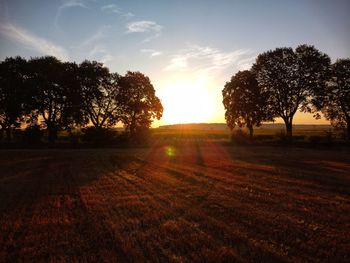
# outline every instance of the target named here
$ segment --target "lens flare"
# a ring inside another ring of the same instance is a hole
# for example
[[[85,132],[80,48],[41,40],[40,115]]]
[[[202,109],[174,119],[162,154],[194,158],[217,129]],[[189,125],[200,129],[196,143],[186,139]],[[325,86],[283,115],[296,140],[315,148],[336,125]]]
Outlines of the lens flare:
[[[165,152],[168,157],[174,157],[176,154],[175,148],[170,146],[168,146],[165,148]]]

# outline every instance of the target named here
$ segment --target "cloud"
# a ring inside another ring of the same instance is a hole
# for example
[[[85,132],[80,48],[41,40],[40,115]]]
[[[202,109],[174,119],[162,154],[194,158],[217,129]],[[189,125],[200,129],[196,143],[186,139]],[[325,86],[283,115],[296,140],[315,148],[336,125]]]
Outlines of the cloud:
[[[154,38],[159,37],[163,28],[162,26],[153,21],[148,21],[145,20],[141,21],[137,21],[131,22],[127,24],[127,33],[151,33],[154,35],[152,36],[147,38],[143,40],[143,42],[147,42]]]
[[[134,15],[134,14],[130,12],[126,12],[128,13],[122,11],[121,8],[114,4],[111,4],[100,7],[103,12],[104,11],[108,13],[113,13],[126,18],[129,19],[135,16]]]
[[[39,37],[24,29],[15,25],[7,23],[8,24],[0,24],[0,33],[11,39],[16,42],[25,46],[25,47],[33,49],[40,53],[44,55],[51,55],[65,61],[69,59],[68,52],[64,48],[49,41],[43,38]]]
[[[57,29],[59,29],[59,27],[58,22],[61,16],[63,11],[66,9],[70,8],[77,7],[88,9],[87,5],[86,4],[86,0],[63,0],[61,5],[58,9],[54,20],[54,24]]]
[[[104,38],[108,37],[109,31],[111,27],[110,25],[105,25],[103,26],[102,26],[93,34],[89,37],[83,41],[82,42],[79,46],[80,47],[90,46],[95,43],[98,42]]]
[[[162,26],[153,21],[133,21],[135,22],[128,23],[127,28],[129,33],[150,32],[159,32],[162,30]]]
[[[152,49],[143,49],[139,50],[143,53],[145,53],[149,54],[149,55],[151,58],[154,57],[162,55],[162,53],[163,52]]]
[[[87,8],[87,7],[84,0],[64,0],[62,5],[60,7],[61,9],[73,7],[78,7]]]
[[[252,59],[246,55],[251,55],[251,51],[244,49],[240,49],[229,52],[224,52],[218,49],[206,46],[193,45],[189,45],[186,49],[181,50],[177,53],[173,55],[169,63],[163,70],[166,71],[190,71],[197,70],[206,72],[214,70],[221,70],[225,69],[234,65],[246,65]]]
[[[93,49],[89,51],[87,55],[89,60],[90,59],[95,60],[103,63],[104,64],[108,63],[108,62],[112,61],[113,58],[111,54],[103,47],[99,45],[98,45],[93,48]]]

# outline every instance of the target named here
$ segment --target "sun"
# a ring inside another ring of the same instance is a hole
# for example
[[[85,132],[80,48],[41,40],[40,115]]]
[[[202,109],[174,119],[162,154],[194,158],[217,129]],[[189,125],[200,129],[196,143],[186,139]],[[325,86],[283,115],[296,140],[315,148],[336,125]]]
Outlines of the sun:
[[[215,112],[215,107],[213,102],[213,98],[212,92],[208,86],[207,88],[205,81],[199,79],[194,80],[180,80],[168,84],[160,91],[159,96],[161,98],[164,109],[162,120],[162,122],[167,124],[188,123],[196,123],[209,122],[212,118]]]

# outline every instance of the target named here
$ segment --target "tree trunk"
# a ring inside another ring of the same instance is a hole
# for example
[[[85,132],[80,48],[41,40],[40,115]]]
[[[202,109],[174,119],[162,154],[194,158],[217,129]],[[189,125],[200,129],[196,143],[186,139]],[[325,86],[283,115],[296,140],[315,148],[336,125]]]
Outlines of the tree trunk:
[[[292,118],[283,118],[283,119],[285,123],[286,128],[286,132],[287,138],[291,140],[292,138]]]
[[[249,132],[249,138],[251,142],[253,139],[253,135],[254,129],[253,131],[253,126],[248,126]]]
[[[348,121],[347,122],[347,140],[350,141],[350,120]]]

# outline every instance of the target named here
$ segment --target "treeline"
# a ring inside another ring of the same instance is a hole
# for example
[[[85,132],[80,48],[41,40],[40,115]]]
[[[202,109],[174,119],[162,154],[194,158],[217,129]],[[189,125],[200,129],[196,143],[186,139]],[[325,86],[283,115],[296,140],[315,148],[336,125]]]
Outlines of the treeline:
[[[108,68],[95,61],[85,61],[78,65],[73,62],[63,62],[51,56],[27,59],[19,57],[9,57],[0,63],[0,118],[1,134],[4,134],[9,142],[13,136],[14,129],[25,128],[24,137],[30,140],[41,135],[44,128],[47,135],[47,140],[51,143],[55,142],[59,131],[70,131],[77,128],[82,129],[87,137],[109,136],[111,127],[120,122],[124,125],[127,137],[132,140],[139,139],[149,128],[153,119],[161,119],[163,108],[161,102],[157,96],[149,78],[140,72],[127,72],[124,76],[110,72]]]
[[[339,59],[333,65],[329,56],[311,45],[300,45],[294,50],[288,47],[278,48],[259,54],[251,69],[237,72],[225,86],[222,92],[223,96],[223,103],[226,111],[225,116],[228,126],[232,129],[236,127],[247,127],[252,139],[254,126],[260,126],[262,122],[272,121],[277,117],[282,118],[285,124],[287,138],[292,139],[293,121],[294,116],[297,111],[313,113],[315,118],[320,118],[320,111],[332,125],[346,129],[346,137],[350,141],[350,59]]]

